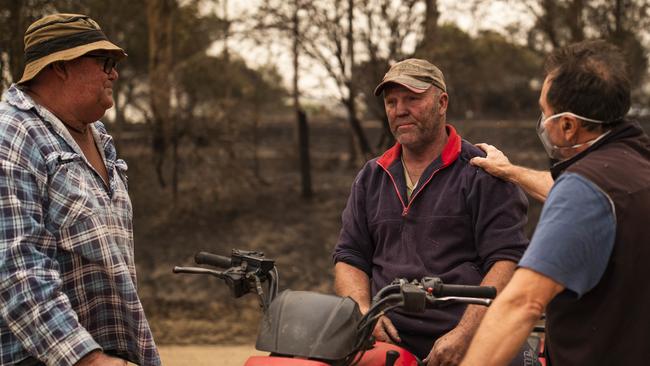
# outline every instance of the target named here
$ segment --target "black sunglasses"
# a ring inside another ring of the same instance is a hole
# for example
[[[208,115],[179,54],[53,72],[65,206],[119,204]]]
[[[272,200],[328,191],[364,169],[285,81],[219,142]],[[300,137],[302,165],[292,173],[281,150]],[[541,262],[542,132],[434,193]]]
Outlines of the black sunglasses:
[[[100,59],[104,59],[103,66],[103,70],[106,74],[110,74],[115,67],[116,69],[117,63],[116,59],[111,56],[107,55],[86,54],[81,57],[87,57]]]

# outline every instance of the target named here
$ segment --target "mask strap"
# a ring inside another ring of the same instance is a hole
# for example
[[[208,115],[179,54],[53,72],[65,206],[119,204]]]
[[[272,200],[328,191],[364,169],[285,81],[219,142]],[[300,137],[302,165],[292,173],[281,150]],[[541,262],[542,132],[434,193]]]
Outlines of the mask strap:
[[[565,149],[576,148],[580,147],[584,145],[590,146],[594,144],[606,136],[612,131],[610,130],[605,132],[599,136],[591,140],[581,143],[570,146],[563,147],[559,146],[553,145],[554,148],[561,149]]]

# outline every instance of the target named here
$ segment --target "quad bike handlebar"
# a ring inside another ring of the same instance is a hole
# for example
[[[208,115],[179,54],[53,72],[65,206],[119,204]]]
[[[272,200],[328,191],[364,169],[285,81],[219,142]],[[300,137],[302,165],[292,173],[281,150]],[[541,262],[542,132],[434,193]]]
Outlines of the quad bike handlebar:
[[[356,340],[352,352],[343,360],[342,365],[353,365],[359,361],[366,350],[370,349],[374,343],[372,332],[380,317],[392,309],[399,308],[406,312],[421,313],[428,309],[437,308],[451,304],[473,304],[489,306],[497,291],[494,287],[445,284],[438,277],[425,277],[419,280],[397,279],[377,292],[367,313],[362,316],[356,327]],[[218,268],[223,270],[199,267],[174,267],[173,273],[207,274],[222,279],[228,286],[233,296],[237,298],[249,293],[255,293],[259,299],[262,308],[265,313],[278,292],[279,277],[274,260],[266,258],[262,252],[233,249],[230,258],[206,252],[197,253],[194,259],[196,263]]]
[[[230,290],[233,297],[238,298],[249,293],[254,293],[258,296],[261,308],[265,311],[277,294],[279,276],[273,260],[264,257],[263,252],[233,249],[230,258],[223,256],[206,252],[197,252],[194,258],[196,264],[201,264],[224,269],[223,271],[199,267],[188,267],[174,266],[173,273],[204,274],[212,275],[225,281]],[[266,292],[262,286],[266,282]]]
[[[223,256],[206,252],[199,252],[195,254],[194,260],[196,264],[204,264],[209,265],[215,267],[222,268],[226,269],[232,266],[232,259],[228,257]]]

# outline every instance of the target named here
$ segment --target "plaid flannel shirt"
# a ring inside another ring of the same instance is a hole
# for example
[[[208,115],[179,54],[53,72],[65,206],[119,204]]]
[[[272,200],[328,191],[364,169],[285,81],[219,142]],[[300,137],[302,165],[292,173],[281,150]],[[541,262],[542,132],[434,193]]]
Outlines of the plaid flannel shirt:
[[[160,365],[160,359],[136,289],[132,226],[132,209],[127,190],[126,163],[117,157],[113,142],[100,121],[92,124],[92,132],[109,174],[109,185],[105,184],[89,163],[65,127],[52,113],[38,105],[24,92],[14,85],[5,92],[0,111],[0,365],[13,364],[29,357],[36,358],[48,365],[72,365],[91,350],[100,349],[113,353],[140,365]]]

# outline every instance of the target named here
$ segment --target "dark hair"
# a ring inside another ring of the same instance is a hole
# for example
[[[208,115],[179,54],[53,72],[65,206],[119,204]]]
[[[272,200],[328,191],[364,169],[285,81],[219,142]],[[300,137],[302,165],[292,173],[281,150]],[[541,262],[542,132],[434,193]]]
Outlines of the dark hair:
[[[546,60],[545,69],[551,83],[547,95],[547,101],[553,109],[554,113],[571,112],[585,117],[604,121],[608,124],[618,122],[627,114],[631,104],[630,85],[626,63],[622,54],[618,48],[602,40],[579,42],[556,50]],[[598,126],[598,124],[582,122],[584,126],[591,129]]]

